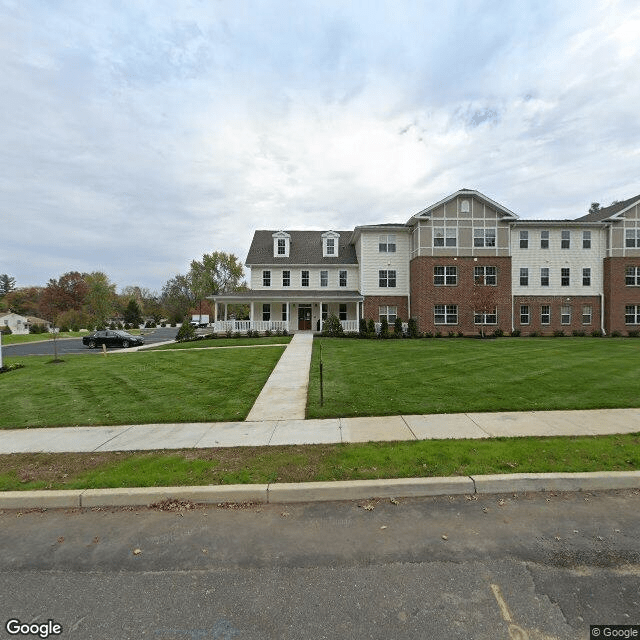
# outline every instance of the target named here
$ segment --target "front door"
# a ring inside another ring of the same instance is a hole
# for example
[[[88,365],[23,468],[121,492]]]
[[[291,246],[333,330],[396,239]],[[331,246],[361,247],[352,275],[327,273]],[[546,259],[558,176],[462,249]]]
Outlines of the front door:
[[[298,308],[298,330],[311,330],[312,326],[312,309],[311,305],[304,305],[300,304]]]

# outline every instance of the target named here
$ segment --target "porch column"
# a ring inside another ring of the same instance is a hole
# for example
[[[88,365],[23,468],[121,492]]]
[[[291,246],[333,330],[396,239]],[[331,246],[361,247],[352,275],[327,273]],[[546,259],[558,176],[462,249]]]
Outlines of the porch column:
[[[288,300],[286,304],[287,306],[287,331],[290,332],[291,326],[291,312],[290,308],[291,306],[289,301]]]
[[[228,318],[228,303],[225,303],[224,306],[224,316],[225,322]]]
[[[252,324],[254,320],[254,302],[255,301],[251,300],[250,305],[250,328],[254,328]]]
[[[214,318],[213,316],[214,323],[214,327],[217,320],[217,310],[218,304],[216,300],[214,300],[213,308],[214,312]]]

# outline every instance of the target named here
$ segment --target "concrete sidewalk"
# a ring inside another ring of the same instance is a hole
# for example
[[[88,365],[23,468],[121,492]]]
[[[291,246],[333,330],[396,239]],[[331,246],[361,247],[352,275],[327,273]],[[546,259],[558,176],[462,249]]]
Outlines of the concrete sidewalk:
[[[300,419],[207,423],[161,424],[0,430],[0,454],[32,452],[69,452],[136,451],[158,449],[204,448],[243,446],[264,446],[377,441],[410,441],[436,439],[486,438],[516,436],[574,436],[640,432],[640,408],[626,409],[526,412],[475,413],[322,419]]]
[[[246,420],[250,422],[274,420],[293,420],[305,418],[309,373],[313,341],[313,334],[309,332],[295,334],[276,365],[248,415]]]

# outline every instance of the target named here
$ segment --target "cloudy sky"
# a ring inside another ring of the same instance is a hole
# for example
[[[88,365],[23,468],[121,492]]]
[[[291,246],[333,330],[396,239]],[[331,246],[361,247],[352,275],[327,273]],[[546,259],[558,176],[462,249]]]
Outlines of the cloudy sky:
[[[349,229],[359,224],[401,221],[462,187],[477,189],[524,218],[583,216],[593,200],[605,204],[640,194],[640,8],[637,0],[439,0],[68,0],[0,0],[0,272],[14,276],[19,286],[41,285],[69,270],[104,271],[118,286],[139,285],[156,290],[177,273],[186,273],[191,260],[214,250],[232,252],[245,260],[253,229]]]

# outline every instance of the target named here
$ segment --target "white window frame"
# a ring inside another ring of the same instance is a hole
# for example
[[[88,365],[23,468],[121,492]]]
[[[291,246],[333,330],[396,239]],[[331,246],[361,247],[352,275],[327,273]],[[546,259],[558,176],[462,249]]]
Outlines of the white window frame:
[[[625,267],[625,286],[640,286],[640,266],[634,266],[630,265]]]
[[[562,230],[561,233],[561,249],[566,250],[566,249],[570,249],[571,243],[571,231],[569,230]]]
[[[625,305],[625,324],[630,325],[640,325],[640,305]]]
[[[394,324],[397,317],[397,306],[387,305],[380,305],[379,308],[379,313],[378,317],[380,323],[383,318],[386,318],[389,325]]]
[[[547,267],[541,267],[540,272],[540,286],[546,287],[550,286],[550,269]]]
[[[301,287],[309,287],[310,285],[310,271],[308,270],[301,270]]]
[[[582,271],[582,285],[585,286],[591,286],[591,268],[583,268]]]
[[[478,227],[473,229],[474,238],[473,239],[473,244],[474,248],[495,248],[497,239],[497,227]]]
[[[289,287],[291,283],[291,274],[290,270],[283,270],[282,275],[282,286],[285,287]]]
[[[433,227],[433,248],[449,248],[457,246],[457,227],[448,226]]]
[[[457,266],[452,266],[436,265],[434,268],[434,286],[457,286]]]
[[[631,228],[625,228],[625,248],[640,248],[640,228],[635,227]]]
[[[561,286],[570,286],[570,268],[561,268]]]
[[[592,325],[593,311],[592,305],[582,305],[582,325]]]
[[[270,303],[263,303],[262,308],[262,320],[265,321],[270,321],[271,317],[271,307]]]
[[[342,287],[346,287],[347,285],[347,280],[348,274],[347,270],[340,270],[339,273],[339,286]]]
[[[497,325],[497,308],[495,308],[490,312],[482,312],[474,311],[474,324],[491,325]]]
[[[380,235],[378,239],[378,249],[380,253],[395,253],[397,245],[396,242],[396,234],[389,234],[387,235]]]
[[[262,275],[262,283],[263,287],[270,287],[271,285],[271,270],[263,270]]]
[[[560,310],[561,320],[561,325],[567,326],[571,324],[572,316],[572,309],[571,305],[562,305]]]
[[[589,230],[585,230],[582,234],[582,248],[585,249],[591,249],[592,246],[591,241],[592,240],[591,235],[591,231]]]
[[[549,249],[550,245],[550,234],[549,230],[541,230],[540,243],[540,248],[543,249]]]
[[[528,286],[529,284],[529,268],[527,267],[521,267],[519,271],[519,282],[520,286]]]
[[[458,325],[458,305],[452,304],[454,305],[441,304],[443,305],[434,305],[434,325]]]
[[[520,325],[529,325],[531,317],[530,316],[530,309],[529,305],[520,305]]]
[[[529,235],[528,230],[520,230],[519,235],[519,248],[522,249],[528,249],[529,247]]]
[[[481,278],[483,283],[483,284],[489,286],[497,286],[497,266],[474,266],[474,283],[478,285]]]
[[[328,270],[321,270],[320,273],[320,287],[328,287],[329,275],[329,274]]]
[[[540,319],[541,325],[547,325],[551,324],[551,305],[541,305],[541,312]]]
[[[378,276],[380,288],[395,288],[397,283],[396,270],[379,270],[379,276]]]

